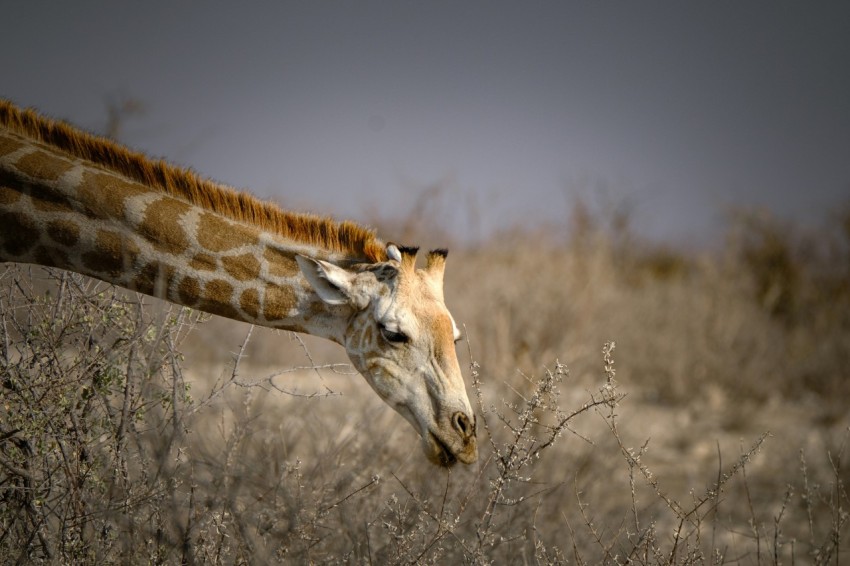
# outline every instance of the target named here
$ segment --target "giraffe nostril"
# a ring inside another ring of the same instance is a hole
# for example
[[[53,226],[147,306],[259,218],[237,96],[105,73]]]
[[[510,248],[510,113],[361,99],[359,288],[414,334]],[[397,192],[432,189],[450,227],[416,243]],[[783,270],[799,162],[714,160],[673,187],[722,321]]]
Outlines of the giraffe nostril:
[[[469,418],[463,412],[458,412],[454,414],[452,421],[455,429],[465,439],[469,437],[473,434],[474,430]]]

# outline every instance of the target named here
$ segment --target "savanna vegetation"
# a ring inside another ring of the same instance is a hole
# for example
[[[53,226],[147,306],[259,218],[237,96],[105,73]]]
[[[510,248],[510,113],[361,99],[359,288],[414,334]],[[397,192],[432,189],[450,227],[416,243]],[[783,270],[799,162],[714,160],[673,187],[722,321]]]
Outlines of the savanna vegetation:
[[[644,242],[629,230],[627,218],[596,214],[578,202],[568,226],[506,232],[480,244],[453,246],[446,278],[447,301],[466,337],[458,348],[479,422],[480,463],[443,471],[426,463],[411,427],[378,399],[348,366],[341,348],[307,337],[258,329],[156,302],[74,274],[15,265],[0,265],[0,555],[4,563],[130,564],[437,563],[839,564],[850,552],[848,525],[850,357],[850,212],[835,215],[814,233],[753,213],[733,214],[724,246],[708,252]],[[415,242],[415,231],[395,239]]]

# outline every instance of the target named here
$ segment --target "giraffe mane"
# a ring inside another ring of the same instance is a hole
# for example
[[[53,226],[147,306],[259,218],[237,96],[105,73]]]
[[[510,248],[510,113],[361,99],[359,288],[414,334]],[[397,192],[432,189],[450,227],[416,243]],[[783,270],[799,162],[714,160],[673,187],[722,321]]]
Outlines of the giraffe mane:
[[[370,262],[386,261],[387,257],[385,247],[373,230],[350,221],[338,221],[329,217],[286,211],[275,203],[261,200],[248,193],[206,179],[190,170],[173,165],[162,159],[155,160],[106,138],[83,131],[67,123],[47,118],[32,109],[20,109],[6,99],[0,99],[0,126],[59,149],[77,158],[86,160],[145,185],[236,221],[245,222],[295,241]]]

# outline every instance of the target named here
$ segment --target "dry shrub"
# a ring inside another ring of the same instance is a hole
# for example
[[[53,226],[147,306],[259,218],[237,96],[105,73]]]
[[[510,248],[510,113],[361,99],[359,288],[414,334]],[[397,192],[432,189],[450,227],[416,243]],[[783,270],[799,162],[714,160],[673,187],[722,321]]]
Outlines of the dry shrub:
[[[66,273],[5,266],[0,279],[2,378],[0,391],[0,555],[22,563],[442,563],[838,563],[847,550],[847,351],[847,241],[838,229],[817,252],[800,236],[764,245],[765,228],[730,243],[721,255],[688,254],[640,241],[624,229],[615,235],[587,220],[580,238],[548,227],[535,234],[519,231],[470,249],[452,250],[446,297],[468,340],[459,352],[469,366],[470,388],[479,421],[480,463],[441,471],[425,463],[409,426],[379,400],[343,362],[341,349],[313,340],[214,319],[203,323],[178,345],[199,317]],[[794,286],[781,284],[783,309],[765,298],[765,273],[784,262],[793,266]]]
[[[182,437],[186,392],[179,368],[178,343],[199,316],[187,309],[147,310],[139,297],[120,292],[113,287],[71,273],[28,269],[8,264],[1,273],[0,382],[0,530],[0,555],[18,563],[53,561],[60,563],[90,563],[156,560],[166,546],[179,545],[179,517],[174,471],[179,465],[175,459]]]

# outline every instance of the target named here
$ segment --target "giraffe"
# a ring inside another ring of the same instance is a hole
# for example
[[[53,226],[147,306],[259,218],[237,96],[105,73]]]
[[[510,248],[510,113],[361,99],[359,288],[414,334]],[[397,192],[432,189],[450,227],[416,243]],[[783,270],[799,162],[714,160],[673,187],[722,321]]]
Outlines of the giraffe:
[[[416,429],[426,458],[439,467],[477,461],[476,425],[454,348],[460,332],[445,304],[442,285],[447,251],[430,251],[424,269],[416,266],[417,248],[382,243],[373,231],[354,224],[285,210],[162,161],[157,161],[112,142],[0,99],[0,260],[54,267],[74,271],[118,286],[217,315],[258,325],[319,336],[343,345],[353,365],[376,393]]]

